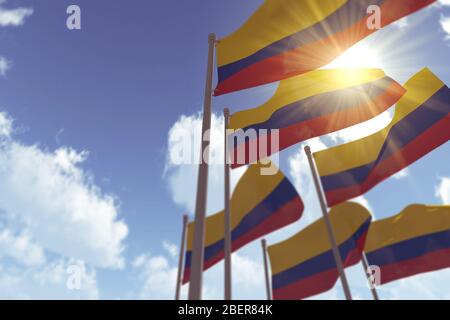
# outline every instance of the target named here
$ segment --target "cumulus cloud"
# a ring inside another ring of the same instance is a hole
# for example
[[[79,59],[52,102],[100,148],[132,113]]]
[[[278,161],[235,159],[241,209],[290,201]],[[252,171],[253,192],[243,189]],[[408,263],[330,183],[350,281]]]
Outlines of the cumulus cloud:
[[[138,279],[142,284],[138,294],[139,299],[174,299],[177,271],[177,267],[172,263],[163,255],[153,256],[149,254],[142,254],[135,258],[132,263],[133,268],[137,273]],[[186,288],[183,288],[184,290],[183,294],[186,295]]]
[[[351,200],[352,201],[358,203],[362,205],[366,208],[373,213],[373,211],[368,200],[363,196],[359,196]]]
[[[27,253],[32,253],[35,261],[43,261],[43,252],[48,251],[62,256],[83,260],[94,266],[118,268],[123,267],[124,261],[122,255],[124,248],[123,242],[128,232],[127,225],[118,218],[118,207],[113,196],[105,194],[96,186],[91,176],[80,167],[87,157],[87,152],[78,152],[65,146],[52,152],[35,145],[25,145],[12,137],[12,122],[6,113],[0,113],[0,219],[1,243],[14,244],[19,250],[15,258],[19,260]],[[0,243],[0,255],[12,255],[11,250],[7,250]]]
[[[12,133],[13,124],[13,120],[12,119],[8,114],[4,112],[0,112],[0,139],[2,139],[9,138]]]
[[[176,121],[169,131],[168,140],[166,164],[163,177],[167,184],[172,197],[173,201],[191,215],[194,211],[195,205],[196,190],[201,137],[201,126],[202,120],[200,114],[196,114],[187,116],[183,115]],[[223,125],[223,116],[212,114],[210,153],[208,187],[208,213],[213,213],[223,209],[223,144],[224,140]],[[231,170],[231,188],[233,188],[241,176],[245,171],[245,167]]]
[[[39,267],[21,268],[8,267],[4,265],[0,265],[0,299],[96,299],[100,296],[97,287],[96,274],[94,270],[88,270],[83,262],[63,259],[59,259]],[[68,286],[69,267],[75,267],[80,269],[78,275],[80,276],[78,288]]]
[[[263,261],[257,261],[245,255],[239,253],[235,253],[232,257],[233,278],[233,285],[235,288],[239,288],[239,290],[246,290],[252,292],[260,290],[265,293],[264,278],[265,280],[264,270],[262,265]]]
[[[0,56],[0,76],[5,76],[7,72],[11,67],[11,62],[7,59],[4,57]]]
[[[390,283],[379,288],[378,290],[382,299],[403,300],[446,300],[450,299],[450,295],[448,292],[448,283],[450,280],[450,269],[443,269],[443,270],[426,273],[404,279]]]
[[[4,257],[8,257],[12,258],[16,261],[26,266],[35,266],[42,265],[46,261],[44,252],[42,248],[31,241],[29,236],[25,234],[15,235],[8,229],[4,229],[0,231],[0,258]]]
[[[7,9],[2,6],[0,6],[0,25],[1,27],[10,26],[19,26],[24,24],[26,19],[27,18],[33,14],[33,10],[32,8],[28,8],[22,7],[11,9]]]
[[[147,300],[174,299],[175,294],[177,271],[177,263],[165,255],[152,255],[147,252],[136,257],[132,262],[134,273],[138,280],[140,285],[137,291],[137,298]],[[203,287],[203,299],[218,299],[217,291],[212,288],[218,280],[217,274],[213,282],[210,278],[205,279]],[[181,299],[187,299],[188,291],[188,284],[181,287]],[[205,273],[206,277],[209,273]]]
[[[163,246],[165,250],[170,256],[174,258],[177,257],[178,253],[178,247],[174,244],[166,240],[163,241]]]
[[[177,262],[166,255],[171,255],[170,251],[166,254],[154,255],[147,253],[142,254],[136,257],[132,262],[132,267],[140,285],[138,292],[137,298],[142,299],[173,299],[175,294],[177,270]],[[262,258],[256,260],[240,252],[232,254],[232,269],[233,291],[233,298],[238,299],[259,298],[264,299],[265,295],[264,274],[262,264]],[[203,287],[203,293],[202,298],[207,300],[212,299],[223,299],[223,282],[224,276],[223,267],[223,263],[220,263],[204,272]],[[186,300],[188,291],[188,285],[183,285],[181,291],[181,298]],[[166,246],[163,241],[163,247],[168,247]]]
[[[446,39],[450,39],[450,17],[444,16],[442,15],[440,19],[440,23],[443,30],[446,34]]]
[[[7,2],[4,0],[0,0],[0,27],[17,26],[24,25],[26,18],[33,14],[33,8],[28,8],[22,7],[11,9],[6,9],[3,5]],[[0,76],[5,76],[8,70],[11,68],[12,64],[6,57],[0,56]]]
[[[450,17],[442,15],[441,14],[440,23],[443,30],[446,34],[446,39],[450,39]],[[434,6],[438,8],[448,6],[450,6],[450,0],[439,0]]]
[[[395,22],[394,25],[398,27],[399,29],[403,29],[409,26],[409,21],[407,16]]]
[[[450,204],[450,178],[448,177],[444,177],[440,179],[440,183],[436,188],[436,197],[440,198],[443,203],[446,204]]]

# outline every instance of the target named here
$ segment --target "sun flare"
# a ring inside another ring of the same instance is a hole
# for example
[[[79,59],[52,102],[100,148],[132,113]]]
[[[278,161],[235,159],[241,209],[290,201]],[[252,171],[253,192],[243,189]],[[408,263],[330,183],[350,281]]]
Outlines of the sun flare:
[[[325,69],[338,68],[383,68],[382,62],[379,58],[378,51],[367,46],[358,44],[352,47],[346,51],[336,59],[329,64],[324,67]]]

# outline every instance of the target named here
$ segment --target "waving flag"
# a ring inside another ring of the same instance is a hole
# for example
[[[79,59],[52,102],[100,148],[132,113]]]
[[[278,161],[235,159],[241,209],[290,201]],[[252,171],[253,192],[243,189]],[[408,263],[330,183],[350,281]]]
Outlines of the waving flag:
[[[314,156],[328,204],[331,206],[363,194],[385,179],[398,172],[449,140],[450,136],[450,89],[428,69],[423,69],[409,80],[404,87],[408,91],[397,104],[394,117],[390,124],[384,129],[367,137],[335,147],[314,153]]]
[[[262,166],[258,163],[249,167],[238,183],[231,198],[230,208],[231,218],[231,239],[233,252],[264,235],[281,228],[300,219],[304,208],[302,200],[291,183],[279,169],[275,175],[261,175]],[[204,270],[209,268],[224,258],[224,212],[222,211],[206,218]],[[193,241],[194,223],[190,223],[188,227],[187,248],[183,284],[189,281]]]
[[[237,112],[230,119],[229,128],[236,130],[230,137],[233,155],[232,168],[257,161],[299,142],[339,130],[367,120],[381,113],[397,102],[405,91],[397,82],[386,76],[381,69],[332,69],[330,70],[317,70],[285,80],[281,81],[278,89],[272,98],[260,107]],[[273,129],[279,129],[272,137]],[[271,142],[276,141],[277,145]]]
[[[272,286],[274,299],[291,300],[303,299],[327,291],[333,287],[339,276],[327,231],[323,217],[292,237],[282,242],[268,247],[272,274]],[[343,262],[344,267],[352,266],[360,261],[365,242],[365,238],[371,221],[371,215],[364,207],[356,203],[349,202],[337,206],[331,209],[329,215],[336,240]]]
[[[365,247],[366,256],[370,264],[379,266],[381,270],[381,284],[404,278],[421,273],[433,271],[444,268],[450,267],[450,206],[411,205],[395,216],[385,219],[373,222],[369,230]]]
[[[374,13],[368,13],[369,6],[376,5],[380,8],[381,16],[380,27],[383,27],[399,19],[417,11],[437,0],[329,0],[325,1],[309,0],[266,0],[250,18],[237,30],[228,36],[220,40],[217,45],[218,84],[214,95],[219,95],[281,80],[319,68],[329,63],[354,44],[375,32],[377,28],[368,26],[368,20]]]

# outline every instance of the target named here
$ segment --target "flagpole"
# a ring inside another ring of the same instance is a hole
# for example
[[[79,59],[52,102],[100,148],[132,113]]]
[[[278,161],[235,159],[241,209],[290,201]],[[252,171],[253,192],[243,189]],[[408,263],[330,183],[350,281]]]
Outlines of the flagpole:
[[[380,300],[375,286],[369,282],[370,280],[369,266],[367,260],[365,253],[363,251],[362,255],[362,259],[361,257],[363,267],[371,290],[372,295],[375,301],[376,300]]]
[[[180,296],[181,288],[182,278],[184,263],[185,250],[186,240],[186,235],[188,220],[188,215],[184,214],[186,215],[183,215],[182,234],[180,247],[178,268],[177,279],[176,287],[175,300],[180,300]]]
[[[264,271],[265,275],[266,292],[267,296],[267,300],[272,300],[272,293],[270,279],[268,267],[267,256],[267,248],[266,239],[262,239],[261,241],[263,256]]]
[[[228,107],[223,110],[224,120],[224,211],[225,215],[224,220],[224,300],[232,300],[232,278],[231,255],[232,248],[231,247],[231,223],[230,200],[230,167],[228,155],[228,141],[227,137],[228,123],[230,115]]]
[[[310,146],[305,146],[304,150],[307,156],[316,190],[325,222],[330,242],[331,242],[332,250],[336,264],[340,277],[345,296],[347,300],[352,300],[352,298],[348,282],[345,273],[343,266],[342,258],[338,249],[337,243],[328,214],[327,206],[318,175],[316,170],[314,161],[312,155]]]
[[[212,91],[214,49],[216,41],[216,35],[211,33],[208,38],[209,47],[208,52],[208,58],[206,76],[205,93],[204,98],[202,127],[201,146],[200,161],[198,175],[195,214],[195,221],[191,270],[190,277],[189,292],[188,296],[189,300],[201,300],[202,296],[203,264],[204,266],[204,246],[205,224],[207,197],[208,170],[210,130],[211,122],[211,113]]]

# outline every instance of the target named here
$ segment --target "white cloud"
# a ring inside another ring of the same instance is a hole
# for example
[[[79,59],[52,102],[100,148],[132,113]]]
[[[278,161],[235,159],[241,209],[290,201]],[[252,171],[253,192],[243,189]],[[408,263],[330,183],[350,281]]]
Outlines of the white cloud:
[[[2,139],[9,138],[12,132],[13,126],[13,121],[9,115],[3,112],[0,112],[0,139]]]
[[[0,258],[5,256],[10,257],[14,259],[18,262],[26,266],[37,266],[42,265],[46,261],[44,252],[42,248],[31,241],[29,236],[25,234],[17,235],[19,236],[14,235],[9,229],[0,230]]]
[[[139,287],[137,295],[137,299],[150,299],[154,300],[167,299],[174,299],[175,294],[177,270],[177,263],[163,255],[159,255],[153,256],[149,254],[141,254],[134,259],[132,263],[133,268],[139,282]],[[202,298],[207,300],[212,299],[218,299],[217,291],[213,287],[217,285],[217,281],[220,281],[216,273],[214,279],[208,278],[208,272],[206,272],[204,277],[203,294]],[[188,284],[181,287],[181,299],[186,299],[188,292]]]
[[[450,299],[450,295],[448,292],[448,284],[450,280],[450,269],[444,269],[437,271],[431,272],[418,275],[390,283],[379,288],[378,290],[382,299],[403,300],[446,300]]]
[[[177,270],[177,263],[165,255],[161,255],[141,254],[132,261],[132,266],[139,283],[139,287],[137,297],[140,299],[173,299],[175,293]],[[240,250],[240,253],[232,253],[232,260],[233,298],[237,299],[260,298],[264,298],[265,294],[264,275],[261,257],[255,260],[244,254]],[[223,299],[223,281],[224,277],[223,266],[222,262],[207,270],[203,275],[203,293],[202,298],[207,300],[212,299]],[[189,285],[183,285],[181,292],[181,299],[186,299]]]
[[[446,34],[446,39],[450,39],[450,17],[447,17],[442,15],[440,19],[440,23],[443,30]]]
[[[0,298],[5,299],[97,299],[99,296],[96,279],[96,274],[94,270],[88,270],[83,262],[77,261],[60,259],[39,267],[20,269],[0,265]],[[80,266],[80,288],[71,290],[67,285],[67,280],[69,276],[67,268],[72,265]]]
[[[360,204],[366,208],[373,214],[373,211],[368,200],[363,196],[359,196],[351,200],[352,201]]]
[[[392,176],[392,178],[399,180],[404,178],[408,176],[409,176],[409,172],[408,168],[405,168],[403,169]]]
[[[3,4],[6,3],[6,0],[0,0],[0,27],[15,26],[19,26],[24,24],[27,17],[33,14],[33,8],[26,8],[22,7],[11,9],[7,9],[3,7]],[[7,72],[12,66],[11,62],[6,58],[0,55],[0,76],[5,76]]]
[[[194,163],[199,161],[201,129],[202,120],[200,114],[187,116],[182,115],[178,120],[171,128],[168,135],[167,159],[163,177],[165,179],[174,202],[190,214],[194,213],[198,170],[198,164]],[[207,213],[213,213],[223,209],[223,163],[223,144],[224,140],[223,131],[223,117],[212,114],[211,137],[208,186],[208,206]],[[231,188],[233,188],[241,176],[245,171],[245,167],[231,170]],[[187,159],[183,163],[179,159]],[[184,151],[184,156],[180,155]]]
[[[450,17],[442,15],[441,14],[440,20],[440,24],[442,28],[442,29],[445,33],[446,34],[445,39],[450,39]],[[450,0],[439,0],[430,7],[432,8],[443,9],[441,8],[446,7],[450,6]]]
[[[104,194],[94,183],[92,177],[79,166],[87,157],[87,152],[77,152],[70,148],[63,147],[52,152],[35,145],[25,145],[11,137],[12,123],[7,115],[0,113],[0,133],[2,133],[0,147],[0,221],[3,226],[4,241],[14,243],[24,251],[30,250],[39,258],[38,248],[67,257],[83,260],[95,266],[119,268],[125,264],[122,255],[124,248],[123,242],[128,232],[126,224],[118,218],[118,209],[115,199],[110,195]],[[0,255],[12,255],[4,250]],[[13,239],[15,234],[19,235],[17,239]]]
[[[178,253],[178,247],[174,244],[168,241],[164,240],[163,242],[163,246],[166,251],[170,256],[174,258],[177,257]]]
[[[446,6],[450,6],[450,0],[440,0],[437,2],[441,5]]]
[[[0,76],[5,76],[7,72],[11,67],[11,62],[7,59],[4,57],[0,56]]]
[[[33,9],[31,8],[27,8],[21,7],[12,9],[8,9],[1,7],[0,8],[0,26],[4,27],[7,26],[19,26],[24,24],[27,17],[31,16],[33,13]]]
[[[245,290],[252,292],[260,291],[265,292],[264,278],[265,280],[264,270],[262,265],[263,261],[256,261],[252,259],[248,256],[238,253],[234,253],[232,256],[232,271],[233,287],[240,291]]]
[[[401,29],[403,29],[409,26],[409,21],[407,16],[403,18],[395,22],[394,21],[394,25]]]
[[[133,260],[132,265],[137,274],[141,286],[139,290],[138,297],[140,299],[174,299],[177,272],[177,268],[173,263],[173,266],[166,257],[162,255],[156,256],[152,256],[148,254],[142,254]],[[186,296],[186,288],[184,288],[183,295]]]
[[[443,177],[442,179],[441,177],[440,183],[436,188],[436,197],[440,198],[443,203],[446,204],[450,204],[450,178],[448,177]]]

